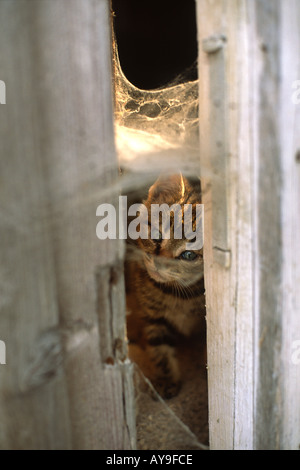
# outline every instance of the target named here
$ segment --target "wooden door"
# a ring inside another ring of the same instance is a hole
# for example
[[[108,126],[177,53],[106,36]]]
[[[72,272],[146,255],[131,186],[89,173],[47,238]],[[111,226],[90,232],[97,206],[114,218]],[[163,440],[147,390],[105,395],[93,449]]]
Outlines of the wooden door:
[[[300,403],[299,396],[300,374],[297,347],[300,333],[299,263],[300,245],[299,176],[300,112],[295,103],[295,85],[299,75],[300,36],[299,27],[300,8],[298,1],[197,0],[199,51],[200,156],[202,165],[210,172],[211,177],[206,180],[204,189],[205,219],[205,274],[207,298],[209,407],[210,440],[212,449],[297,449],[300,441]]]
[[[127,449],[135,446],[131,377],[131,366],[127,363],[124,339],[124,319],[125,313],[122,264],[123,248],[118,240],[98,240],[96,236],[96,209],[101,202],[113,203],[116,196],[117,165],[114,145],[111,79],[111,41],[109,0],[20,0],[16,1],[2,0],[0,6],[0,77],[6,86],[6,104],[1,104],[0,135],[1,163],[0,180],[1,255],[0,268],[0,338],[6,346],[6,365],[0,365],[0,447],[4,449]]]

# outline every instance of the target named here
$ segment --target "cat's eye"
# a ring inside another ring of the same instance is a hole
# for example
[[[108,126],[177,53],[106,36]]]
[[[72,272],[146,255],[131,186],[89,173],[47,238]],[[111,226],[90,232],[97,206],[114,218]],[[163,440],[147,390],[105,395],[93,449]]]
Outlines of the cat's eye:
[[[197,258],[197,254],[195,252],[191,251],[185,251],[180,254],[179,258],[188,261],[193,261]]]

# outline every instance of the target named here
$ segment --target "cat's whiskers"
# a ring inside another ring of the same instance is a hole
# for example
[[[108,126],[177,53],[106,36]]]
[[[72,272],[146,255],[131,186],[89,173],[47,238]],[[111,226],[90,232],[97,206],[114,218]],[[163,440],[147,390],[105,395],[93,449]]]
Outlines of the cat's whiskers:
[[[193,291],[191,287],[192,286],[183,286],[183,289],[187,297],[187,298],[191,298],[193,293]]]

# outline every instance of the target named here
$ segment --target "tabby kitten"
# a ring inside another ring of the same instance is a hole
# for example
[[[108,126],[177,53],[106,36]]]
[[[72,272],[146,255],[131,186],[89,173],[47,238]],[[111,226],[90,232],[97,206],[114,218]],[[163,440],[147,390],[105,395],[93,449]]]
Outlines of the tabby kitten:
[[[177,221],[171,211],[170,234],[170,239],[163,239],[162,235],[164,228],[160,219],[159,230],[155,237],[151,239],[151,204],[161,204],[165,203],[171,206],[176,202],[183,208],[184,204],[191,204],[194,210],[196,204],[201,204],[200,181],[191,181],[181,175],[174,175],[167,177],[160,177],[149,190],[148,197],[143,203],[148,208],[148,219],[143,221],[148,227],[149,239],[138,239],[138,244],[140,252],[140,259],[127,262],[127,310],[129,314],[127,318],[127,332],[129,343],[129,357],[138,364],[159,394],[165,398],[170,398],[178,393],[181,383],[181,376],[175,350],[181,336],[185,337],[200,330],[204,317],[203,313],[205,309],[202,249],[194,251],[186,249],[187,239],[174,239],[174,225]],[[193,228],[195,228],[195,213],[193,209]]]

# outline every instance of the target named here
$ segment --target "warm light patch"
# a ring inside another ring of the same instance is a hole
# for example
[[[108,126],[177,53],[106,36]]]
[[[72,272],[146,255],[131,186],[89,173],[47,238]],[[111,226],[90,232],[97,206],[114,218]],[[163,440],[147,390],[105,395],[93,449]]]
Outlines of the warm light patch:
[[[183,199],[185,192],[185,186],[182,174],[181,175],[181,196]]]

